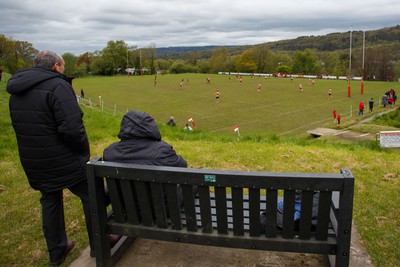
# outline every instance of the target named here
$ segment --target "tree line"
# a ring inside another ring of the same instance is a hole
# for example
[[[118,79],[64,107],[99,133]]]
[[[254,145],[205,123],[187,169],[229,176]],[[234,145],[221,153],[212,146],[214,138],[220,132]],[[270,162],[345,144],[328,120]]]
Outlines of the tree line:
[[[176,50],[173,56],[158,56],[156,45],[152,44],[145,48],[130,47],[124,40],[109,41],[106,47],[101,50],[90,52],[77,56],[71,53],[66,53],[62,55],[66,63],[65,74],[70,76],[105,75],[129,74],[186,73],[217,73],[221,71],[234,73],[238,72],[253,73],[278,73],[311,75],[362,76],[366,79],[385,80],[394,80],[400,77],[400,56],[398,50],[398,39],[392,35],[400,34],[400,25],[392,28],[366,32],[367,47],[363,50],[360,41],[363,32],[354,32],[353,37],[354,47],[350,57],[349,48],[350,38],[348,34],[330,34],[323,36],[300,37],[296,39],[254,45],[230,47],[214,47],[203,50],[192,50],[182,53]],[[33,59],[38,51],[28,42],[14,40],[0,34],[0,66],[6,71],[12,73],[19,69],[32,66]]]

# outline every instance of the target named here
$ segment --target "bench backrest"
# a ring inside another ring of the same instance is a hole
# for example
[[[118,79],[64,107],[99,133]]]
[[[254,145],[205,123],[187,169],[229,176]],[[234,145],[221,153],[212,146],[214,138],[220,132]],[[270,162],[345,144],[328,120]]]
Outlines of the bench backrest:
[[[216,234],[229,236],[263,238],[267,241],[278,238],[289,240],[304,241],[304,249],[298,244],[282,244],[272,243],[265,245],[258,243],[256,249],[263,249],[306,252],[314,247],[316,253],[326,252],[333,254],[344,245],[346,252],[350,245],[350,236],[343,238],[343,233],[351,233],[352,208],[353,202],[354,180],[350,170],[342,169],[340,174],[294,173],[259,172],[233,171],[181,168],[115,163],[94,159],[88,163],[88,175],[91,197],[96,200],[95,207],[98,216],[106,217],[106,203],[102,199],[104,195],[104,177],[107,185],[113,213],[112,222],[118,225],[138,226],[141,230],[134,233],[152,239],[151,229],[182,231],[187,237],[187,233]],[[295,202],[297,194],[301,194],[301,216],[298,228],[294,226]],[[277,227],[277,209],[279,197],[283,197],[284,204],[282,229]],[[230,240],[228,245],[222,238],[216,245],[245,248],[246,244],[240,239]],[[313,225],[312,211],[314,193],[319,193],[317,225]],[[263,212],[265,215],[264,226],[259,217]]]

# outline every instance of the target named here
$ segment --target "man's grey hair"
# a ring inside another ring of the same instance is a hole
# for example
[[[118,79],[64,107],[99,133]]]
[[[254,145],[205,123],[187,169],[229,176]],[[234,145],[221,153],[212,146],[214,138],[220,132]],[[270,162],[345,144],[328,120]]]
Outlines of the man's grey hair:
[[[56,64],[57,63],[58,64],[62,62],[62,57],[58,54],[55,52],[46,50],[44,51],[40,51],[36,56],[34,59],[34,67],[38,67],[48,69],[52,69],[55,63]]]

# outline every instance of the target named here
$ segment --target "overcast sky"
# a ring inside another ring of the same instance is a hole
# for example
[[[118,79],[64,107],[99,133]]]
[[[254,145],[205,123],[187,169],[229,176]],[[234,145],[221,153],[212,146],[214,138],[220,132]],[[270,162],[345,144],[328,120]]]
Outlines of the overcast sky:
[[[156,47],[222,45],[248,45],[312,35],[322,35],[335,32],[346,32],[350,30],[368,30],[400,25],[400,0],[291,0],[279,1],[257,0],[206,0],[68,0],[0,0],[0,33],[15,40],[31,42],[37,50],[53,50],[61,54],[70,52],[76,55],[103,49],[110,40],[124,40],[129,46],[146,47],[154,43]]]

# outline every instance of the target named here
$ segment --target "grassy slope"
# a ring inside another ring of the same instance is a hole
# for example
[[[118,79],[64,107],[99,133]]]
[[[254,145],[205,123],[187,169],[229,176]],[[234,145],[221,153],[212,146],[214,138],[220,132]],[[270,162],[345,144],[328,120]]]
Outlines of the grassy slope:
[[[206,132],[194,133],[185,132],[180,129],[173,130],[160,125],[165,140],[174,146],[175,150],[187,160],[190,167],[204,168],[269,171],[310,172],[329,172],[338,173],[341,168],[351,168],[356,179],[354,219],[366,247],[371,255],[376,266],[400,266],[400,253],[397,246],[400,235],[399,224],[400,212],[397,207],[400,176],[399,151],[381,150],[374,143],[350,143],[327,139],[279,138],[275,136],[263,139],[256,136],[243,137],[239,142],[232,134],[221,137]],[[41,231],[40,206],[38,201],[40,194],[30,189],[19,162],[15,138],[10,122],[7,103],[8,95],[4,92],[5,84],[3,80],[0,84],[0,110],[3,115],[0,119],[0,124],[2,133],[0,146],[0,229],[2,229],[0,248],[0,266],[45,266],[48,261],[45,243]],[[92,156],[99,156],[105,147],[116,140],[121,116],[114,116],[83,106],[85,123],[91,143]],[[65,192],[65,204],[68,236],[78,241],[78,246],[67,262],[71,262],[87,244],[83,215],[79,201],[71,193]]]

